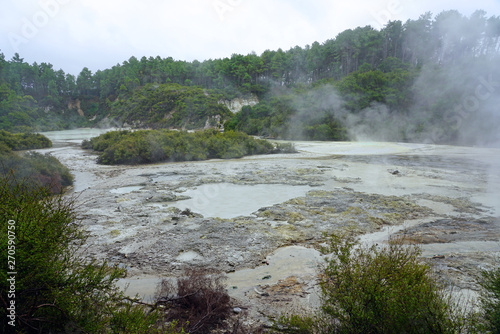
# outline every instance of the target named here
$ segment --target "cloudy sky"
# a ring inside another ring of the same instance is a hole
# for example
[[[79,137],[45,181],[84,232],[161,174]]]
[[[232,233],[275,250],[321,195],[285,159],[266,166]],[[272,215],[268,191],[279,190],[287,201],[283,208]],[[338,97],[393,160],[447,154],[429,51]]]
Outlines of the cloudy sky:
[[[329,0],[99,0],[3,0],[0,15],[0,51],[9,59],[17,52],[28,62],[50,62],[56,68],[77,75],[84,66],[94,71],[108,68],[134,56],[158,56],[190,61],[229,57],[234,53],[246,54],[253,52],[260,54],[267,49],[275,50],[279,48],[286,50],[297,45],[302,47],[315,41],[322,43],[346,29],[369,25],[379,29],[389,20],[400,20],[415,19],[427,11],[437,14],[443,10],[456,9],[467,16],[479,9],[485,10],[489,16],[500,15],[500,0]]]

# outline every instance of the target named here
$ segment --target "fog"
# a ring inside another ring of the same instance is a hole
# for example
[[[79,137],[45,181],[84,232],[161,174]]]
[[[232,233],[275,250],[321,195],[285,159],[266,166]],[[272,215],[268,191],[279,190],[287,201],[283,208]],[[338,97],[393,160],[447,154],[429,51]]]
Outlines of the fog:
[[[500,113],[499,109],[500,97],[496,80],[493,76],[493,69],[484,68],[478,71],[471,71],[466,67],[451,67],[441,74],[437,74],[430,69],[424,68],[412,87],[415,102],[406,114],[395,111],[390,111],[386,105],[377,103],[357,113],[347,113],[343,110],[339,110],[336,115],[345,121],[350,137],[355,140],[394,141],[403,141],[427,143],[473,146],[500,147]]]
[[[405,35],[395,53],[403,63],[410,63],[411,68],[405,69],[406,73],[416,73],[408,92],[405,91],[406,87],[390,87],[395,90],[394,95],[404,96],[404,100],[390,105],[376,102],[360,110],[356,104],[364,98],[372,98],[353,93],[357,89],[350,87],[359,83],[347,82],[350,90],[347,95],[336,90],[335,84],[322,86],[310,92],[294,95],[295,115],[291,118],[290,138],[300,136],[301,123],[320,121],[328,114],[341,122],[347,130],[349,139],[360,141],[390,141],[494,147],[500,147],[500,110],[500,70],[498,66],[500,45],[500,18],[495,16],[488,18],[485,11],[477,11],[468,18],[455,11],[447,11],[432,17],[431,13],[423,14],[419,20],[404,23]],[[370,93],[379,94],[379,83],[371,81],[367,86]],[[378,69],[376,60],[374,65],[369,65],[373,71]],[[385,92],[385,99],[392,98]],[[359,69],[368,64],[359,64]],[[388,27],[386,33],[393,33]]]

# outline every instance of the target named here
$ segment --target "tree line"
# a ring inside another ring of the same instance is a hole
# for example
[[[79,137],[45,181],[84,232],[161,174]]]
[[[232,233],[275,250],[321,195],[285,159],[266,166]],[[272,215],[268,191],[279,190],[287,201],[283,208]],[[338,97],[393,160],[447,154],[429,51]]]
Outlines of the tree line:
[[[213,90],[228,99],[247,94],[255,94],[269,106],[269,100],[283,95],[284,89],[311,89],[324,83],[335,83],[335,87],[346,100],[347,110],[360,110],[374,102],[388,103],[390,108],[405,111],[414,103],[415,92],[408,92],[418,74],[427,66],[436,66],[440,69],[457,67],[466,62],[492,62],[500,50],[500,16],[487,16],[487,12],[479,10],[467,17],[454,10],[449,10],[434,16],[430,13],[425,13],[415,20],[391,21],[383,28],[378,30],[368,26],[345,30],[335,37],[322,43],[316,42],[302,47],[298,46],[285,50],[266,50],[260,55],[252,53],[246,55],[234,54],[230,57],[188,62],[171,58],[151,57],[131,58],[108,69],[95,71],[85,68],[76,76],[54,69],[50,63],[28,64],[17,54],[9,61],[0,52],[0,129],[20,131],[28,127],[42,129],[95,124],[111,113],[120,112],[119,104],[130,99],[140,89],[149,85],[177,84],[182,86]],[[85,117],[78,114],[69,103],[78,100]],[[425,92],[422,87],[416,95]],[[342,137],[341,133],[332,137]]]

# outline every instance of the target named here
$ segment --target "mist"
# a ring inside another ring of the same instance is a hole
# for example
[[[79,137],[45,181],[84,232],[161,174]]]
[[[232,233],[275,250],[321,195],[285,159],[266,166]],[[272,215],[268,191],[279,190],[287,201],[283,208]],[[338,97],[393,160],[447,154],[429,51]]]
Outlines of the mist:
[[[418,47],[413,45],[420,36],[412,36],[411,30],[405,41],[412,46],[414,53],[407,57],[414,65],[418,73],[411,86],[409,106],[390,106],[384,103],[372,102],[369,106],[359,110],[348,109],[348,102],[333,85],[326,85],[308,93],[295,96],[295,104],[299,106],[291,120],[290,131],[300,131],[299,123],[305,120],[319,120],[327,113],[341,122],[346,129],[349,140],[362,141],[384,141],[425,143],[490,147],[500,147],[500,75],[499,62],[500,38],[496,37],[493,28],[500,29],[497,18],[486,19],[484,11],[478,11],[468,18],[455,11],[447,11],[436,16],[429,31],[427,44],[423,43]],[[421,22],[430,22],[430,13],[421,17]],[[313,109],[307,107],[314,103]]]

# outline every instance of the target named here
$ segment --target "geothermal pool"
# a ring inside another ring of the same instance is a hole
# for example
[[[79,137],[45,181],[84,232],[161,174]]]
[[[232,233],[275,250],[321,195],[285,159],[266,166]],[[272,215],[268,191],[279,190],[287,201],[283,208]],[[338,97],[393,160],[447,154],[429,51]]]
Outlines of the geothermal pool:
[[[500,249],[500,149],[421,144],[364,142],[295,142],[297,154],[253,156],[240,159],[169,163],[135,166],[104,166],[96,164],[96,155],[77,146],[81,142],[106,130],[76,130],[44,133],[54,142],[54,148],[42,150],[54,155],[67,165],[75,176],[75,187],[68,196],[76,196],[83,225],[89,233],[89,255],[111,261],[128,268],[129,277],[120,284],[130,284],[128,293],[151,296],[159,279],[179,275],[186,266],[208,266],[227,272],[229,293],[263,312],[270,308],[255,292],[285,280],[296,279],[305,290],[304,297],[289,297],[302,305],[315,302],[314,274],[321,258],[315,249],[323,242],[322,235],[347,228],[357,230],[365,243],[383,243],[392,233],[407,233],[412,238],[422,241],[423,256],[433,261],[439,273],[464,290],[474,286],[473,274],[494,264]],[[441,256],[433,260],[435,253]]]

